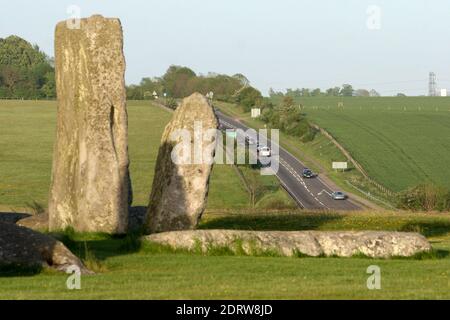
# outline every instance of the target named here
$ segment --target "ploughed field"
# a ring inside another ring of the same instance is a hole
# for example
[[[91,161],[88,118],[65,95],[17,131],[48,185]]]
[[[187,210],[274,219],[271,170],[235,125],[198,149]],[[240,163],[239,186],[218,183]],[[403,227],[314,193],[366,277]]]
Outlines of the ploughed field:
[[[376,97],[372,98],[360,97],[339,98],[335,97],[314,98],[296,98],[295,102],[304,106],[304,112],[312,122],[317,124],[332,134],[352,155],[366,170],[371,177],[393,191],[400,191],[424,182],[430,182],[450,188],[450,97]],[[343,102],[343,107],[338,105]]]

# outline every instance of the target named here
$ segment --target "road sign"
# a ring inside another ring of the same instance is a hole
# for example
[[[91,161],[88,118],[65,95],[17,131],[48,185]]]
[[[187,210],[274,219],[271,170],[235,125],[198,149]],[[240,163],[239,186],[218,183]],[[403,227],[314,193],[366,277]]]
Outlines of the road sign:
[[[332,168],[336,170],[340,169],[342,170],[346,170],[348,167],[348,163],[346,162],[333,162],[332,164]]]
[[[237,135],[237,132],[236,131],[231,129],[227,129],[226,131],[226,135],[232,138],[236,139]]]
[[[251,111],[251,116],[252,118],[256,118],[260,116],[261,114],[261,109],[259,108],[252,108]]]

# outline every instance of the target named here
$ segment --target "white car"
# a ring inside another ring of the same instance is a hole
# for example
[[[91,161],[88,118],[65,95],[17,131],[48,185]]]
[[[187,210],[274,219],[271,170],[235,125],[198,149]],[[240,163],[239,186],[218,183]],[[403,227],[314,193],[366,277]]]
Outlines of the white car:
[[[348,198],[346,194],[340,191],[336,191],[332,193],[331,196],[334,200],[346,200]]]
[[[260,155],[261,156],[266,157],[270,157],[271,155],[271,149],[269,147],[265,146],[263,147],[261,147],[259,151]]]

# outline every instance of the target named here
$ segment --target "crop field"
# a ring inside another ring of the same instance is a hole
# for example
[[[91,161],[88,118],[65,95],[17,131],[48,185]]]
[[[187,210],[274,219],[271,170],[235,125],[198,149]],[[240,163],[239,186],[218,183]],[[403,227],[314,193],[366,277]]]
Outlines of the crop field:
[[[352,155],[366,170],[371,177],[393,191],[400,191],[421,183],[430,182],[450,188],[450,98],[432,97],[388,97],[366,98],[352,97],[350,98],[299,98],[295,100],[296,104],[301,104],[310,120],[330,132]]]
[[[0,209],[10,207],[23,208],[37,203],[46,208],[51,174],[51,167],[55,134],[56,116],[56,103],[52,101],[17,101],[1,100],[0,105]],[[132,101],[128,104],[129,124],[129,138],[130,168],[134,195],[133,206],[146,206],[151,188],[158,148],[163,130],[166,124],[170,120],[171,114],[162,108],[151,105],[147,102]],[[208,209],[227,208],[248,208],[250,204],[250,197],[235,170],[229,165],[216,165],[213,169],[208,200]],[[286,202],[291,201],[280,187],[273,187],[274,183],[278,184],[274,177],[265,178],[261,177],[263,183],[270,185],[271,189],[267,188],[263,200],[268,198],[281,199]],[[275,181],[266,181],[270,179]]]

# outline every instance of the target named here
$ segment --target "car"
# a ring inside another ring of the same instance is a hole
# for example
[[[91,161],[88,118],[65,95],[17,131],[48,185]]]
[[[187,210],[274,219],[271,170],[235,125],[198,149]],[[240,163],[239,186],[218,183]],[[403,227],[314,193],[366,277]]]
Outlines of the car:
[[[265,157],[270,157],[271,155],[271,149],[269,147],[265,146],[259,149],[259,152],[260,156]]]
[[[251,145],[255,145],[256,143],[256,142],[253,138],[246,136],[245,139],[246,144]]]
[[[344,193],[340,191],[336,191],[332,193],[331,196],[334,200],[343,200],[347,199],[347,195]]]
[[[312,170],[311,170],[307,168],[305,168],[302,173],[303,177],[306,178],[313,178],[315,176]]]

